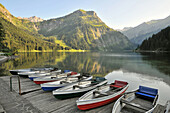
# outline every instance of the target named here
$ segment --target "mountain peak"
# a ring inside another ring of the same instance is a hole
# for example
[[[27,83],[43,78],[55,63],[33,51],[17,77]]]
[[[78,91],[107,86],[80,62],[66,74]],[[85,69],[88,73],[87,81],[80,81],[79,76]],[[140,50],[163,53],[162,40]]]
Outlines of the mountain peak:
[[[81,16],[88,15],[97,16],[97,14],[93,11],[86,11],[82,9],[77,9],[79,10],[74,11],[73,14],[77,14]]]
[[[32,22],[40,22],[44,20],[39,17],[33,16],[31,17],[27,17],[29,18],[25,17],[21,18],[23,17],[16,17],[19,19],[23,19],[28,20]]]

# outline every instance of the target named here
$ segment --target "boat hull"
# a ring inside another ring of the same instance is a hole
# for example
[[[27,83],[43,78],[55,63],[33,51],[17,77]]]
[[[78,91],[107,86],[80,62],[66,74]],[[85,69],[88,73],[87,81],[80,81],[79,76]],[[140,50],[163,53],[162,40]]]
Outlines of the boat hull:
[[[29,77],[29,79],[33,81],[33,79],[37,78],[39,77]]]
[[[61,86],[57,87],[40,87],[45,91],[52,91],[57,89],[60,88],[64,87],[65,86]]]
[[[51,82],[58,81],[56,80],[52,80],[48,81],[34,81],[34,83],[39,84],[41,84]]]
[[[11,71],[9,72],[13,75],[18,75],[18,72],[16,71]]]
[[[70,98],[77,97],[81,96],[87,92],[89,92],[87,91],[85,92],[76,93],[62,94],[58,94],[54,95],[55,98],[60,99],[65,99]]]

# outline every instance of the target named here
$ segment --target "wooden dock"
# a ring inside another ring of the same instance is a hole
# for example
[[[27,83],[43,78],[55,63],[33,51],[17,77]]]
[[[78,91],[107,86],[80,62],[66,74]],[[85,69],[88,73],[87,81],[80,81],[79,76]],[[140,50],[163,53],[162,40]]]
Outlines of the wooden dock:
[[[57,99],[53,96],[51,92],[46,92],[42,90],[41,90],[40,86],[31,81],[30,79],[26,78],[21,78],[21,92],[23,93],[20,97],[19,93],[18,95],[19,91],[17,78],[12,78],[13,84],[13,90],[15,91],[10,92],[10,86],[9,88],[10,80],[10,76],[3,76],[5,77],[0,77],[0,99],[0,103],[5,111],[8,113],[15,113],[13,112],[22,113],[20,112],[25,113],[25,112],[32,113],[111,113],[114,102],[107,105],[97,108],[85,111],[82,111],[78,109],[76,105],[76,101],[78,98],[79,97],[61,100]]]
[[[76,101],[78,98],[79,97],[61,100],[57,99],[53,96],[51,92],[46,92],[42,90],[41,90],[40,86],[31,81],[30,79],[26,78],[20,78],[21,80],[21,91],[22,95],[18,95],[19,91],[17,77],[13,78],[13,84],[12,82],[13,87],[13,91],[11,93],[10,88],[10,76],[3,76],[5,77],[0,77],[0,113],[15,113],[13,112],[22,113],[111,113],[114,102],[107,105],[97,108],[85,111],[82,111],[78,109],[76,105]],[[154,111],[153,113],[164,113],[165,109],[165,106],[159,105],[158,105]]]

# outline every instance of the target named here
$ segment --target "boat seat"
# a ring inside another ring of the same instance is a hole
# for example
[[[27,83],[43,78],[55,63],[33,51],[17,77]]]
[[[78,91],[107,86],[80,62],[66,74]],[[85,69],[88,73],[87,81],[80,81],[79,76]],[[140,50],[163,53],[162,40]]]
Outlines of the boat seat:
[[[108,96],[108,94],[103,92],[98,91],[94,91],[93,94],[93,95],[97,94],[105,96]]]
[[[71,72],[70,76],[71,75],[76,75],[78,73],[76,72]]]
[[[76,88],[83,89],[84,87],[78,85],[74,85],[73,88],[74,90]]]
[[[149,97],[154,99],[156,96],[143,93],[139,92],[136,92],[136,94],[144,96]]]
[[[158,89],[151,88],[143,86],[139,86],[139,89],[135,94],[147,97],[152,98],[154,99],[158,93]]]
[[[115,80],[115,83],[113,85],[109,85],[112,87],[121,88],[127,85],[128,83],[127,82]]]
[[[70,72],[70,70],[64,70],[64,73]]]

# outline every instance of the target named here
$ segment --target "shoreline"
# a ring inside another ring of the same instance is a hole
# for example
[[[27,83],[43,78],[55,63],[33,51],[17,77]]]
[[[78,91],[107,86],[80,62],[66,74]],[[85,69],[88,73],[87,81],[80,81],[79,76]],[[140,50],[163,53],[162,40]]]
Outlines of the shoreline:
[[[148,53],[169,53],[170,51],[160,51],[154,50],[156,51],[152,50],[153,51],[149,50],[134,50],[132,51],[138,53],[142,52],[145,53],[143,52]]]
[[[53,50],[40,51],[33,50],[29,51],[19,51],[21,50],[17,51],[20,53],[25,52],[33,52],[37,53],[42,52],[89,52],[91,50],[59,50],[51,51]]]

